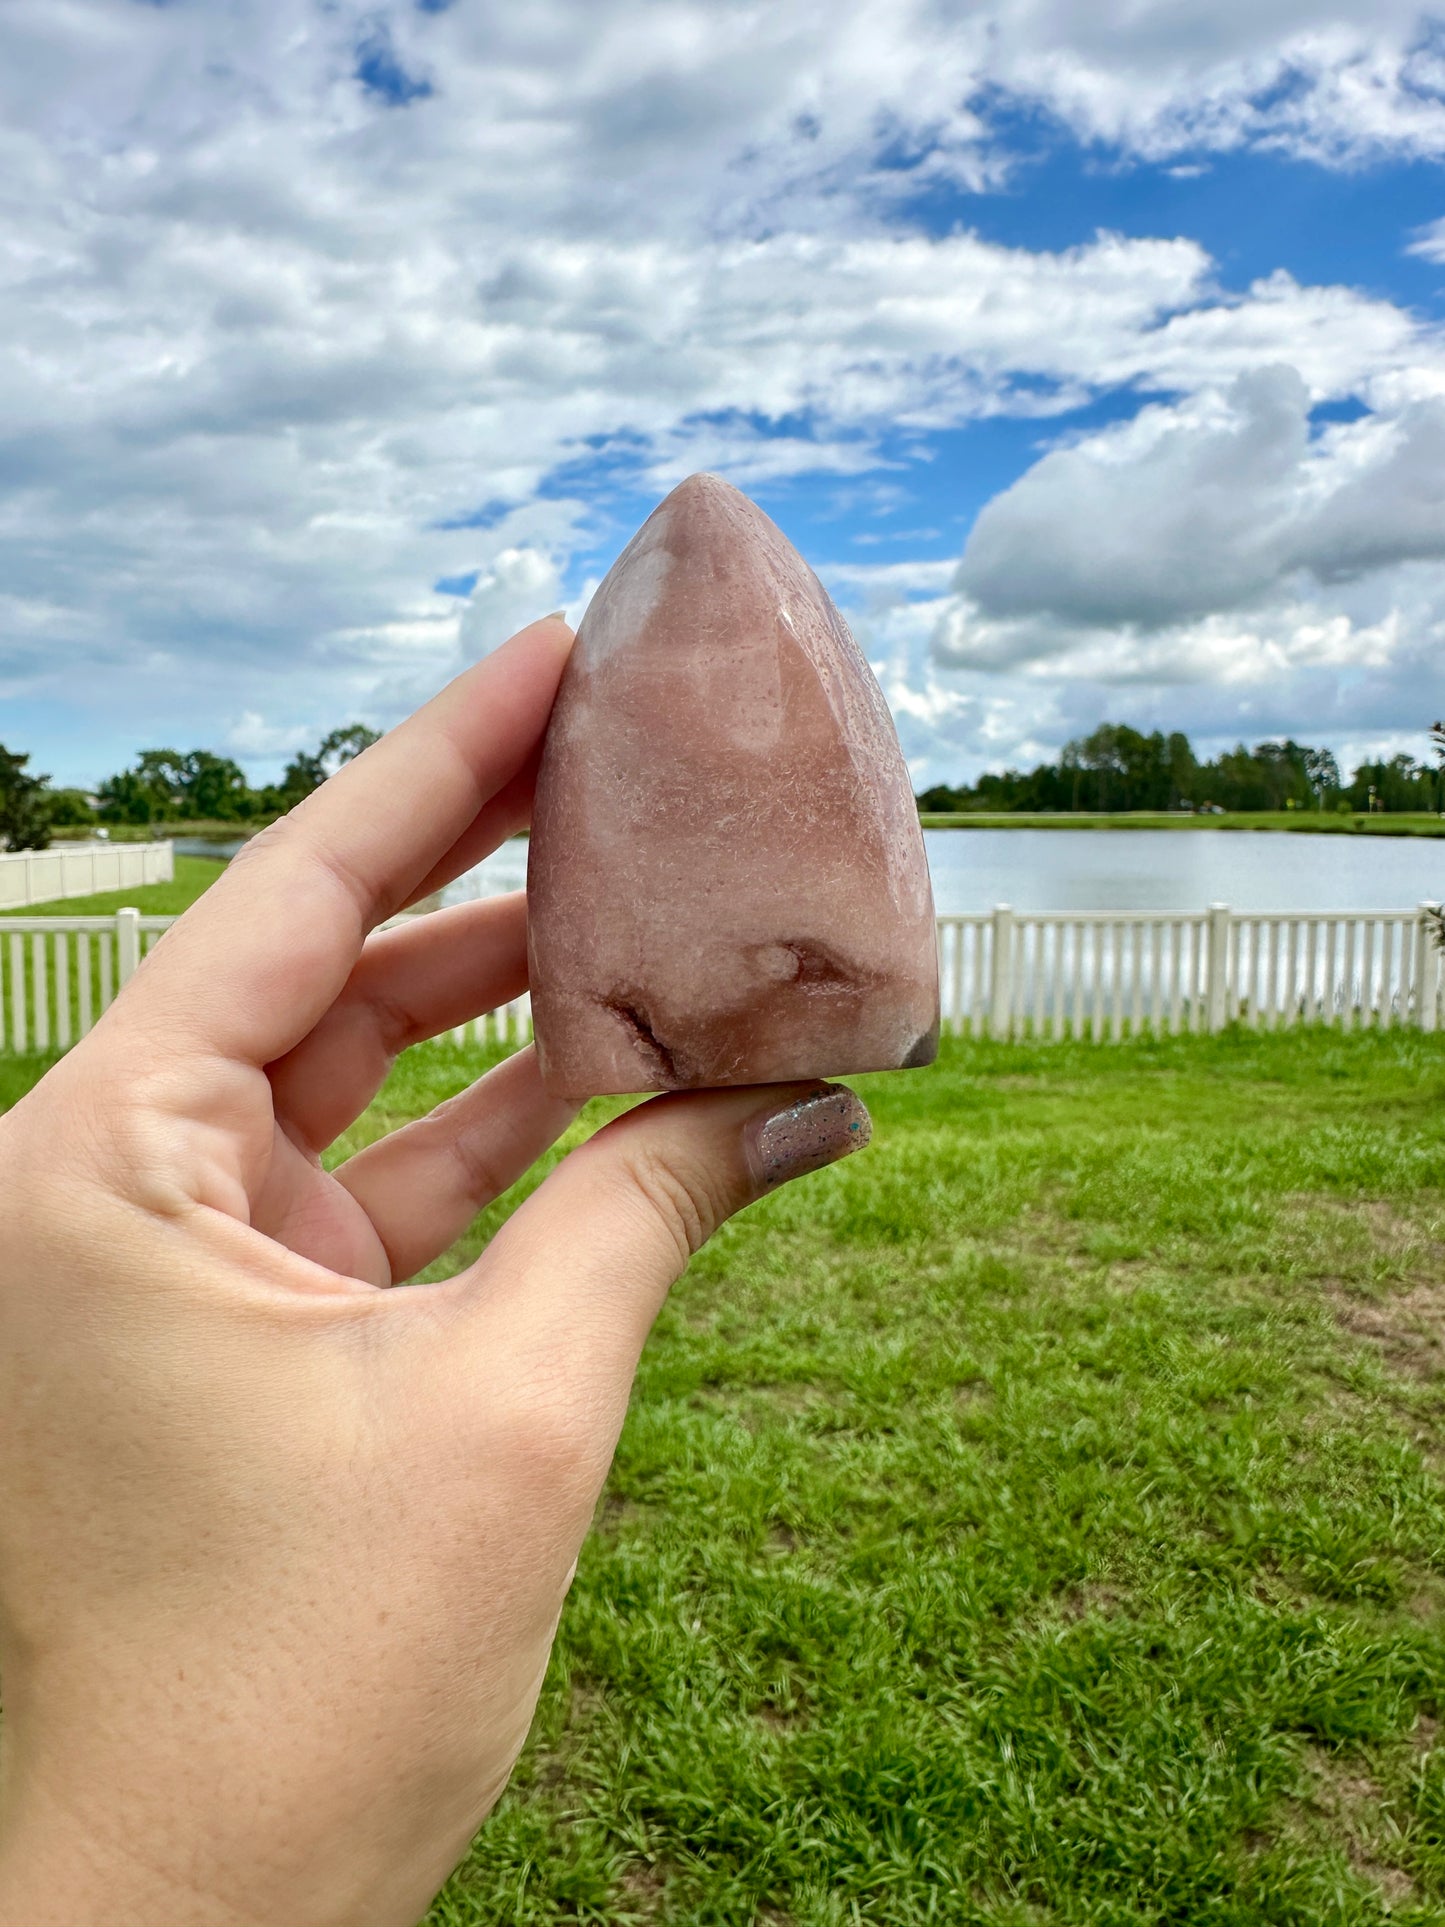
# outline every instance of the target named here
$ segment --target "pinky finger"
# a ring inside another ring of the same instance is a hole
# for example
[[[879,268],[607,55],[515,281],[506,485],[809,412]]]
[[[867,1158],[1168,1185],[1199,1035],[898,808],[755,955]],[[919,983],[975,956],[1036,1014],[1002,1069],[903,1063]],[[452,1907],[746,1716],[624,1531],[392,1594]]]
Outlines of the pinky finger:
[[[513,1054],[457,1096],[351,1157],[333,1173],[368,1215],[387,1254],[393,1283],[412,1276],[445,1251],[466,1229],[476,1215],[518,1179],[565,1131],[580,1107],[548,1095],[543,1088],[534,1049],[528,1047]]]

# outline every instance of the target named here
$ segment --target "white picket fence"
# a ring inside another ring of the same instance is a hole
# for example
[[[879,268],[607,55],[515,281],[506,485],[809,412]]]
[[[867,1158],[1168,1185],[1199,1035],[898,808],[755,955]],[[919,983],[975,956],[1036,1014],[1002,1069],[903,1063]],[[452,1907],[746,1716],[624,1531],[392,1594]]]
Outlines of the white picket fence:
[[[1003,905],[989,915],[938,919],[944,1027],[953,1033],[1002,1037],[1085,1037],[1108,1041],[1142,1033],[1214,1032],[1236,1022],[1269,1029],[1316,1022],[1350,1028],[1406,1025],[1432,1031],[1442,1024],[1442,971],[1428,905],[1412,911],[1359,914],[1250,913],[1215,905],[1200,913],[1117,913],[1020,914]]]
[[[128,907],[110,916],[0,917],[0,1053],[44,1052],[67,1048],[90,1029],[175,918],[170,916],[145,916]],[[525,995],[451,1033],[456,1041],[493,1041],[520,1045],[531,1036],[529,999]]]
[[[1428,905],[1414,911],[1322,915],[1239,913],[1218,904],[1199,914],[1020,914],[1003,905],[989,915],[938,919],[943,1027],[953,1034],[1002,1037],[1074,1037],[1113,1041],[1131,1035],[1218,1031],[1235,1022],[1270,1029],[1308,1023],[1354,1028],[1445,1028],[1445,971],[1433,941]],[[111,917],[0,918],[0,1050],[20,1052],[64,1049],[89,1029],[173,920],[123,909]],[[526,995],[450,1033],[455,1040],[520,1044],[531,1035],[530,1002]]]
[[[0,912],[33,905],[173,880],[175,855],[169,840],[149,843],[118,843],[94,842],[54,845],[46,850],[0,853]]]

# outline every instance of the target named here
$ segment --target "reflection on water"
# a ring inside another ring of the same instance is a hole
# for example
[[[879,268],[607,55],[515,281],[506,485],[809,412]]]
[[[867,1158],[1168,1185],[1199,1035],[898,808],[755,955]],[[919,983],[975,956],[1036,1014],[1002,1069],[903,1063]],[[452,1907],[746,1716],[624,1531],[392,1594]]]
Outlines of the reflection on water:
[[[509,840],[480,864],[446,887],[443,893],[444,905],[508,892],[525,887],[529,839],[520,837]]]
[[[242,837],[211,837],[193,836],[172,838],[173,851],[176,855],[205,857],[225,861],[236,855],[249,839]]]
[[[1404,910],[1445,895],[1445,841],[1329,833],[1025,829],[924,831],[939,915],[974,915],[1006,902],[1025,913],[1056,911],[1199,911],[1216,901],[1240,910],[1289,912]],[[527,841],[515,838],[445,890],[447,903],[514,890],[525,885]]]

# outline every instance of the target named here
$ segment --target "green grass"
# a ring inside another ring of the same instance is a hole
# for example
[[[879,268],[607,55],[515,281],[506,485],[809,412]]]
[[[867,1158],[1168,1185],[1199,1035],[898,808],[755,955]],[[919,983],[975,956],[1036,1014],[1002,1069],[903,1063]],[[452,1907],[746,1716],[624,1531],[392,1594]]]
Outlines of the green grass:
[[[1445,1922],[1445,1038],[1312,1032],[1102,1045],[949,1045],[933,1070],[860,1080],[877,1122],[867,1153],[778,1193],[724,1229],[676,1292],[649,1346],[610,1485],[582,1558],[533,1735],[511,1790],[430,1915],[434,1927],[513,1923],[982,1923],[1106,1927],[1344,1927]],[[340,1152],[438,1101],[483,1068],[484,1054],[431,1045],[410,1054]],[[517,1195],[486,1213],[438,1274],[471,1257]]]
[[[1142,811],[1113,813],[1007,812],[920,813],[925,828],[992,828],[1108,829],[1278,831],[1339,834],[1445,837],[1445,817],[1428,813],[1358,814],[1342,816],[1335,812],[1233,812],[1215,816]]]
[[[48,917],[110,915],[122,907],[135,907],[146,915],[168,915],[182,913],[220,876],[224,864],[211,858],[174,856],[174,881],[127,888],[85,896],[29,905],[7,914]]]

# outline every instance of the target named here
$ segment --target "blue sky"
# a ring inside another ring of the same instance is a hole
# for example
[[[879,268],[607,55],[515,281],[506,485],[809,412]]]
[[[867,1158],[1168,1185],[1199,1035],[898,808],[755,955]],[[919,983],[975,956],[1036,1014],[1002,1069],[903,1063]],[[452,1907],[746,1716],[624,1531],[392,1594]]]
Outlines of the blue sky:
[[[64,781],[91,784],[153,744],[229,752],[259,781],[341,721],[389,723],[526,619],[563,604],[575,618],[621,544],[668,486],[699,466],[726,473],[776,517],[831,587],[879,674],[919,784],[1048,755],[1104,717],[1188,731],[1206,748],[1286,732],[1358,757],[1424,748],[1445,695],[1445,23],[1401,0],[1321,7],[1298,0],[1005,0],[970,7],[918,0],[534,0],[524,9],[402,1],[8,0],[0,30],[0,739]]]

